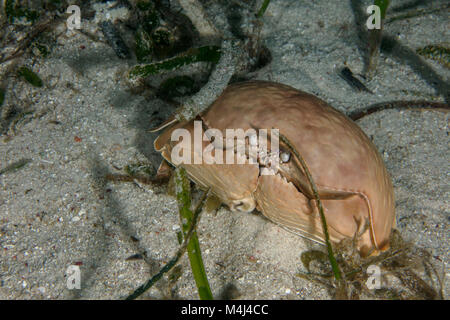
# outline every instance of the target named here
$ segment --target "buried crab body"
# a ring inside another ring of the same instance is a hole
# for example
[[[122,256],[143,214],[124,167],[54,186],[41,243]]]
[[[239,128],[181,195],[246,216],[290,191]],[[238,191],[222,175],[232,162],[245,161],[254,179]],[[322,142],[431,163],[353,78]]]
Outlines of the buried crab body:
[[[241,129],[245,131],[253,128],[268,129],[277,128],[283,136],[287,137],[297,151],[304,159],[316,185],[323,206],[331,240],[335,242],[350,238],[356,238],[359,251],[362,255],[375,254],[388,248],[391,230],[395,225],[394,195],[391,181],[380,155],[371,141],[355,123],[316,97],[282,84],[262,81],[254,81],[230,85],[212,105],[199,116],[207,128],[214,128],[224,133],[227,129]],[[279,150],[274,151],[279,160],[273,167],[269,158],[258,155],[254,162],[227,164],[181,164],[193,180],[202,187],[208,188],[232,210],[251,211],[256,208],[272,221],[293,232],[324,244],[324,236],[315,198],[305,173],[286,145],[280,142]],[[173,164],[172,151],[177,143],[170,138],[175,129],[183,128],[194,133],[194,121],[175,124],[165,130],[154,142],[155,149],[169,162]],[[246,146],[254,144],[255,137],[249,135]],[[187,152],[195,156],[196,148],[187,148]],[[203,141],[204,150],[212,141]],[[237,152],[236,157],[250,157]]]

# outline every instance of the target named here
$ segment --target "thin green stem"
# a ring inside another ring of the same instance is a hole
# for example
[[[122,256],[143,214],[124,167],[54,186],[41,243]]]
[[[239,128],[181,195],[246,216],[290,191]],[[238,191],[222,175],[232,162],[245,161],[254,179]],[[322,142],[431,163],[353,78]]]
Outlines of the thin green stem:
[[[368,78],[372,78],[376,70],[379,58],[383,27],[387,9],[389,5],[389,0],[375,0],[373,5],[377,5],[380,9],[380,20],[381,18],[380,25],[381,23],[380,29],[375,29],[369,30],[368,45],[369,50],[368,53],[368,57],[366,74]]]
[[[340,269],[335,258],[329,236],[327,224],[321,200],[320,199],[318,191],[310,172],[304,160],[290,142],[287,138],[280,133],[279,136],[282,142],[284,142],[294,154],[296,158],[300,163],[306,175],[309,182],[315,198],[320,216],[326,245],[330,262],[335,279],[339,282],[342,280],[342,277]]]
[[[414,10],[411,11],[403,14],[399,14],[386,19],[385,24],[391,23],[395,21],[400,20],[421,16],[438,12],[442,12],[450,8],[450,4],[445,4],[445,5],[438,7],[427,8]]]
[[[191,48],[177,56],[153,63],[136,65],[129,71],[128,76],[131,79],[140,77],[142,78],[161,73],[165,71],[171,71],[196,62],[209,62],[216,63],[219,61],[221,53],[220,48],[216,46],[205,46],[197,48]]]
[[[203,262],[198,238],[196,232],[194,232],[187,246],[187,250],[193,275],[198,289],[199,296],[201,300],[212,300],[213,298]],[[193,223],[194,213],[190,210],[191,202],[190,183],[187,177],[187,174],[184,168],[178,167],[175,171],[175,181],[177,198],[182,226],[182,230],[185,238],[186,238],[188,231]]]
[[[257,18],[261,18],[264,14],[270,2],[270,0],[264,0],[263,4],[262,5],[257,14]]]
[[[382,21],[385,18],[387,9],[389,5],[390,0],[375,0],[374,3],[376,5],[380,8],[380,13]]]
[[[145,283],[139,287],[131,294],[125,300],[133,300],[140,296],[153,286],[162,276],[173,268],[178,262],[185,252],[190,241],[195,232],[196,227],[200,219],[201,210],[209,190],[206,190],[202,196],[197,206],[193,216],[192,222],[188,231],[184,238],[184,240],[182,244],[175,255],[157,274],[152,277]]]

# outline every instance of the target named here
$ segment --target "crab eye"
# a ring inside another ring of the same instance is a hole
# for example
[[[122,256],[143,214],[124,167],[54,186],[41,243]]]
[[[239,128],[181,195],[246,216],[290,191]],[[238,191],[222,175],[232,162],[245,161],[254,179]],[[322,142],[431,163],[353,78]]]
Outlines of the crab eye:
[[[282,163],[286,163],[289,162],[290,158],[290,156],[291,156],[289,152],[283,151],[280,154],[280,159]]]

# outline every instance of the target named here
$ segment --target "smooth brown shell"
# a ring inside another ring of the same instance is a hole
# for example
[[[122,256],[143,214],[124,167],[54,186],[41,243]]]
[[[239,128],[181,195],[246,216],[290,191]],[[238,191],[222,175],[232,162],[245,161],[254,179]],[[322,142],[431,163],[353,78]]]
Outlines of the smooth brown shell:
[[[357,237],[359,249],[363,255],[387,249],[391,230],[395,225],[394,197],[392,184],[382,159],[373,143],[354,122],[316,97],[282,84],[262,81],[253,81],[230,85],[214,103],[201,116],[207,127],[221,130],[225,137],[225,129],[240,128],[246,130],[252,128],[267,129],[278,128],[281,134],[286,136],[306,162],[323,202],[331,239],[336,242],[346,238]],[[259,176],[258,165],[247,164],[243,165],[183,165],[193,180],[205,187],[211,187],[213,192],[226,204],[233,208],[236,203],[243,202],[245,208],[252,210],[255,202],[257,207],[268,218],[292,231],[322,243],[323,239],[322,229],[315,202],[308,184],[302,172],[293,170],[292,161],[284,167],[290,177],[287,181],[279,174],[272,176]],[[192,133],[193,121],[186,123],[180,123],[166,130],[155,141],[155,149],[161,151],[165,159],[171,162],[170,151],[174,144],[170,139],[171,132],[176,128],[184,127]],[[299,182],[296,187],[291,181],[295,180]],[[302,186],[300,192],[298,184]]]

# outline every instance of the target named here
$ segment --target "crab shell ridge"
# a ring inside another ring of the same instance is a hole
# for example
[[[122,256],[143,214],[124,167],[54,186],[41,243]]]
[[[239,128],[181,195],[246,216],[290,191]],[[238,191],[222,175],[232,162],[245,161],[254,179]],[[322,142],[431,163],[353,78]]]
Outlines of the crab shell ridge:
[[[395,225],[395,213],[393,187],[388,173],[381,157],[373,143],[354,122],[316,97],[283,84],[261,81],[253,81],[230,85],[214,103],[200,117],[207,127],[221,130],[225,136],[225,129],[246,129],[254,128],[267,129],[278,128],[281,134],[287,137],[305,161],[316,185],[322,202],[331,240],[337,242],[347,238],[354,238],[362,255],[375,254],[388,248],[391,230]],[[250,211],[256,207],[269,219],[291,231],[313,240],[323,243],[324,236],[316,204],[303,171],[294,168],[293,161],[280,166],[280,172],[274,175],[260,175],[259,164],[183,164],[190,177],[202,187],[208,188],[233,210]],[[171,151],[176,142],[171,141],[171,133],[178,128],[184,128],[192,133],[194,128],[191,122],[179,123],[165,130],[155,141],[154,145],[167,161],[172,162]],[[205,141],[204,148],[210,143]]]

